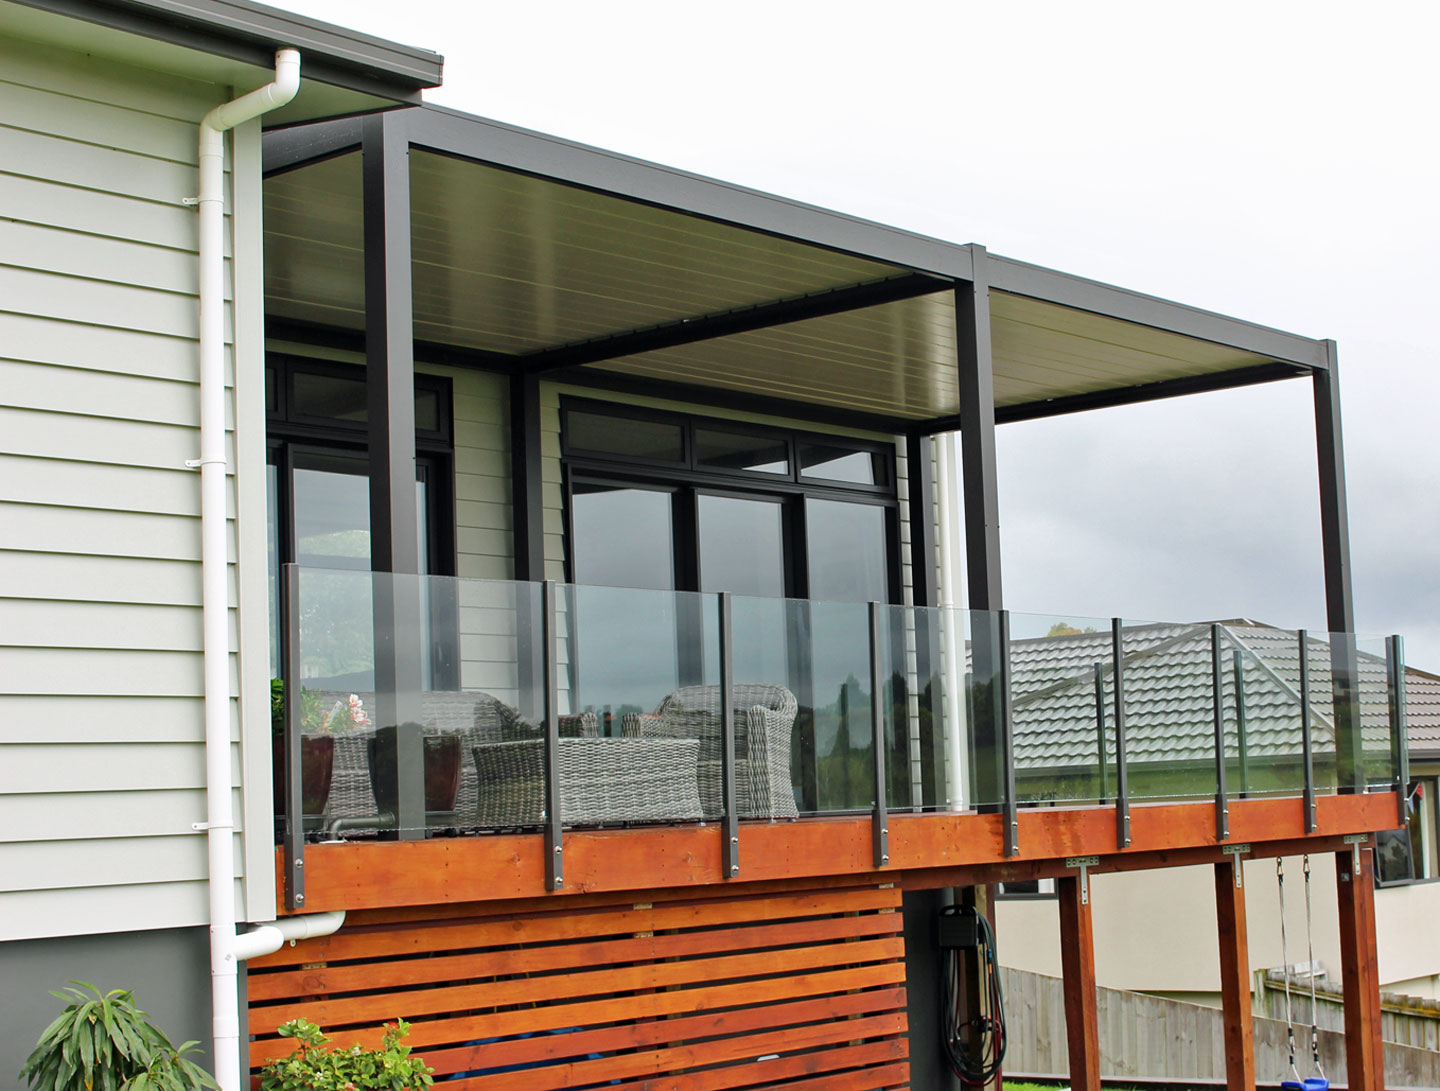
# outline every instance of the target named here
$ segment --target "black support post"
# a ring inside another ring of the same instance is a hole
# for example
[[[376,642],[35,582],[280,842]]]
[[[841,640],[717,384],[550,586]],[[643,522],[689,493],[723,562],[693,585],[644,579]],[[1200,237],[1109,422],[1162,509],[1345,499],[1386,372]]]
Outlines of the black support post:
[[[975,615],[976,622],[985,616],[985,640],[975,631],[971,648],[976,684],[984,686],[991,700],[970,723],[978,763],[974,769],[976,797],[983,804],[1006,801],[1007,761],[1003,731],[1005,708],[1000,686],[1003,662],[1007,654],[996,613],[1003,609],[1001,578],[993,371],[987,257],[984,247],[972,244],[972,281],[955,286],[955,305],[960,421],[962,495],[969,609],[992,613]]]
[[[1397,634],[1386,639],[1386,649],[1389,714],[1391,731],[1392,759],[1397,797],[1397,819],[1402,828],[1408,822],[1407,803],[1409,787],[1408,727],[1406,705],[1406,687],[1403,638]]]
[[[286,811],[283,833],[284,857],[284,888],[286,907],[292,910],[303,909],[305,905],[303,786],[301,771],[302,759],[302,703],[299,697],[301,682],[299,567],[294,564],[284,564],[280,573],[280,619],[284,633],[284,654],[281,667],[284,698],[284,742],[283,795]]]
[[[970,609],[1001,610],[1002,606],[993,369],[986,253],[984,247],[972,245],[973,281],[956,286],[955,303],[959,380],[963,496],[969,604]]]
[[[1117,617],[1112,619],[1112,657],[1115,717],[1116,819],[1118,849],[1129,848],[1132,839],[1130,819],[1123,674],[1124,669],[1123,620]]]
[[[733,695],[733,606],[731,594],[726,592],[719,594],[719,674],[721,710],[722,810],[722,872],[726,879],[738,877],[739,871],[738,818],[736,799],[736,720]]]
[[[1098,779],[1098,802],[1104,804],[1109,794],[1105,739],[1105,728],[1106,722],[1103,665],[1097,662],[1093,666],[1096,719],[1096,736]]]
[[[396,725],[396,832],[402,840],[425,836],[423,740],[418,726],[422,647],[419,565],[415,443],[413,331],[408,138],[403,122],[392,115],[376,114],[365,118],[362,127],[362,187],[365,276],[367,394],[370,488],[371,566],[377,574],[373,588],[376,719],[379,726]]]
[[[1314,777],[1312,727],[1309,694],[1309,681],[1308,632],[1302,629],[1298,631],[1300,717],[1304,789],[1303,798],[1305,833],[1312,833],[1316,828],[1316,801]]]
[[[872,813],[873,862],[876,869],[888,865],[888,805],[883,700],[884,669],[882,660],[883,630],[882,603],[871,601],[869,605],[869,632],[872,744],[874,759],[874,799]]]
[[[542,586],[541,633],[544,680],[543,722],[544,730],[544,769],[546,808],[545,845],[547,872],[547,888],[554,892],[564,887],[563,833],[558,763],[559,737],[557,632],[558,628],[558,587],[553,581],[545,581]]]
[[[1325,345],[1326,367],[1312,370],[1319,476],[1320,509],[1328,628],[1330,632],[1332,695],[1336,741],[1337,788],[1340,793],[1362,793],[1367,789],[1357,689],[1357,657],[1352,635],[1355,631],[1351,577],[1337,351],[1334,342],[1326,340]]]
[[[1013,727],[1013,713],[1011,695],[1010,622],[1009,611],[1001,610],[998,614],[1000,647],[998,698],[999,706],[1000,748],[1003,772],[1003,805],[1005,855],[1009,857],[1019,855],[1018,834],[1017,796],[1015,777]]]
[[[1212,705],[1213,709],[1216,774],[1216,814],[1217,840],[1222,842],[1228,840],[1228,803],[1224,730],[1223,679],[1223,665],[1221,649],[1221,625],[1212,623],[1211,631]]]
[[[1233,650],[1233,667],[1237,732],[1238,768],[1240,783],[1240,798],[1248,797],[1250,776],[1247,734],[1248,730],[1245,685],[1243,665],[1243,651],[1238,648]]]

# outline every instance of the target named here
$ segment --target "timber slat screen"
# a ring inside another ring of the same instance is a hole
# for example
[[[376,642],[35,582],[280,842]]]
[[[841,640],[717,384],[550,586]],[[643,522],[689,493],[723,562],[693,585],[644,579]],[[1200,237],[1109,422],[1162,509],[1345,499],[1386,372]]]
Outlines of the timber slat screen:
[[[356,913],[335,936],[309,940],[249,963],[248,988],[252,1066],[289,1053],[291,1041],[274,1036],[278,1024],[303,1014],[342,1044],[378,1044],[383,1023],[401,1016],[412,1024],[407,1041],[454,1091],[544,1091],[601,1086],[635,1090],[659,1086],[690,1091],[749,1088],[909,1088],[900,891],[885,885],[797,888],[758,884],[703,899],[681,890],[625,897],[579,895],[563,899]]]

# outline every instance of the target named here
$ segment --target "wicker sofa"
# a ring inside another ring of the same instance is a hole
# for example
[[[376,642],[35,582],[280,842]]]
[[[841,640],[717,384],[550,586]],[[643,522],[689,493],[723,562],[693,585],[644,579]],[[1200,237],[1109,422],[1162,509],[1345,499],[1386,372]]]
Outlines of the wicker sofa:
[[[740,818],[796,818],[797,814],[790,772],[791,738],[797,711],[796,698],[786,687],[777,684],[741,683],[731,686],[735,712],[736,804]],[[700,797],[704,816],[711,819],[722,815],[721,728],[720,686],[692,686],[679,688],[664,699],[653,714],[626,713],[621,723],[624,736],[651,739],[666,738],[699,740],[698,769]]]
[[[427,735],[456,734],[462,739],[462,760],[454,823],[463,827],[480,827],[503,824],[487,820],[492,809],[482,803],[481,785],[469,755],[475,745],[530,740],[540,741],[542,729],[490,694],[478,691],[429,691],[421,693],[419,721]],[[363,828],[366,819],[375,818],[375,826],[382,825],[371,782],[367,746],[374,730],[348,732],[336,735],[330,795],[325,812],[326,827],[333,828],[337,819],[343,819],[345,828]],[[598,722],[593,713],[560,717],[560,733],[570,739],[598,736]],[[319,691],[323,707],[348,698],[349,692]],[[373,693],[359,693],[367,711],[375,708]]]

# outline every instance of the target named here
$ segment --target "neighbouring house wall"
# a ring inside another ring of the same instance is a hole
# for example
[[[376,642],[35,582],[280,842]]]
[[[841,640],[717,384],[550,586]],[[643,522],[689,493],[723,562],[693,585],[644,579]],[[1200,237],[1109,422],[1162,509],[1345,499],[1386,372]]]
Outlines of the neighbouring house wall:
[[[188,1040],[209,1041],[211,1034],[211,1003],[208,974],[208,933],[202,928],[152,930],[110,935],[92,935],[0,943],[0,1028],[0,1091],[20,1091],[26,1084],[16,1076],[42,1032],[66,1004],[49,993],[73,980],[86,980],[105,992],[119,987],[133,991],[137,1005],[177,1044]],[[208,1069],[213,1065],[207,1051],[196,1060]]]
[[[207,920],[205,835],[191,826],[205,819],[201,652],[199,475],[184,462],[198,456],[197,215],[182,199],[195,195],[197,123],[229,90],[32,43],[0,40],[0,320],[0,743],[0,934],[8,939],[193,925]],[[237,139],[259,140],[255,126]]]
[[[1097,981],[1105,987],[1178,995],[1217,994],[1220,985],[1212,868],[1203,866],[1092,876]],[[1440,882],[1376,889],[1377,936],[1382,988],[1411,995],[1435,996],[1435,975],[1440,974],[1440,942],[1432,923],[1440,913]],[[1057,904],[1053,899],[1001,899],[996,915],[1003,964],[1057,977],[1061,972]],[[1273,860],[1245,862],[1248,945],[1252,972],[1282,965],[1276,868]],[[1334,855],[1325,853],[1312,857],[1312,898],[1314,957],[1324,965],[1332,980],[1339,981],[1340,963]],[[1302,859],[1285,858],[1288,961],[1293,964],[1307,961]]]

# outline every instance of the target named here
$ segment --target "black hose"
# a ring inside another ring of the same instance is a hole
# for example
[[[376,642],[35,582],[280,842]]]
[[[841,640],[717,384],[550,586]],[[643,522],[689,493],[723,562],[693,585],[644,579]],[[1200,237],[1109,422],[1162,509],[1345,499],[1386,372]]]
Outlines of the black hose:
[[[1004,1007],[995,936],[988,920],[972,906],[951,906],[942,910],[942,916],[974,917],[976,962],[980,978],[981,1011],[962,1025],[960,995],[963,977],[962,947],[948,946],[942,950],[942,1048],[952,1072],[965,1084],[978,1086],[992,1083],[999,1074],[1007,1046]]]

